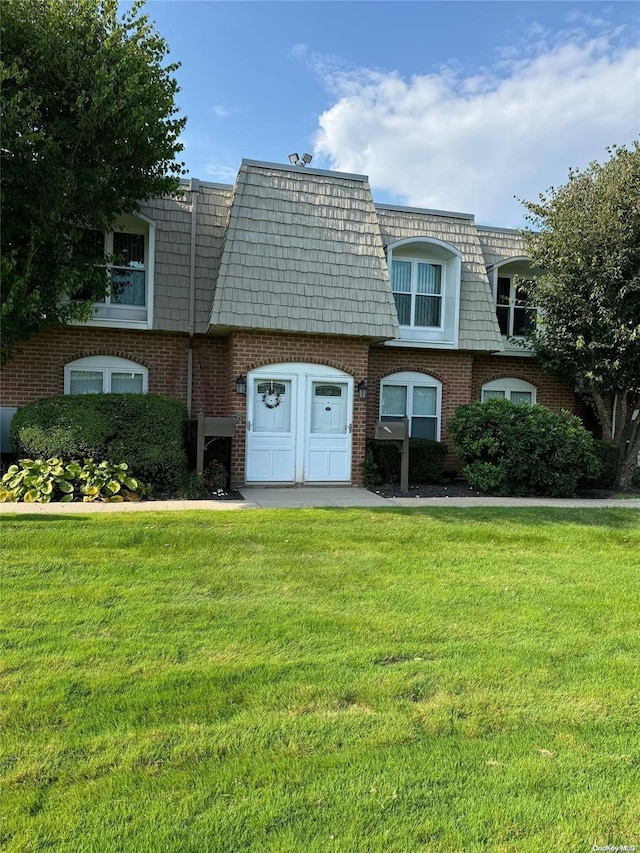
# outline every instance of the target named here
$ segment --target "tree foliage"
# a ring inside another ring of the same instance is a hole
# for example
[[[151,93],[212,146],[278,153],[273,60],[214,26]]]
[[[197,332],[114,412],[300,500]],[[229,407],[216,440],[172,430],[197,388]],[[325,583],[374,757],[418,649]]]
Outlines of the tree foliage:
[[[85,229],[107,230],[119,213],[137,213],[141,200],[176,192],[183,166],[174,159],[182,149],[179,138],[186,120],[178,117],[174,98],[179,89],[173,75],[178,65],[166,63],[168,45],[155,31],[139,2],[119,18],[117,0],[5,0],[0,18],[2,57],[0,64],[2,123],[2,360],[9,358],[16,342],[36,332],[87,316],[92,303],[109,285],[104,271],[94,265],[97,259],[77,251]]]
[[[640,146],[637,141],[631,148],[615,147],[610,150],[610,159],[602,165],[594,161],[583,171],[571,170],[566,184],[540,195],[538,202],[524,202],[531,227],[526,232],[527,249],[533,263],[548,273],[528,286],[531,302],[539,308],[541,320],[531,338],[543,365],[568,381],[592,401],[606,440],[614,442],[620,449],[621,464],[619,482],[624,486],[630,481],[640,449],[640,417],[634,414],[640,407]]]

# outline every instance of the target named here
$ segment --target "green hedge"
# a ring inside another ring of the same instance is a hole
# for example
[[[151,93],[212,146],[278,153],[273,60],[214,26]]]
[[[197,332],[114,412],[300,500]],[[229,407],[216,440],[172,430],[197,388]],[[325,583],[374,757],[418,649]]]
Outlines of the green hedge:
[[[60,457],[65,460],[89,458],[114,463],[126,463],[133,476],[151,485],[154,493],[167,494],[180,490],[187,468],[183,439],[187,414],[184,406],[176,400],[153,395],[133,394],[98,394],[54,397],[39,400],[18,410],[11,424],[11,440],[14,451],[21,457],[42,458]]]
[[[598,474],[600,467],[593,440],[578,418],[566,412],[557,414],[540,405],[514,404],[506,400],[491,400],[485,403],[477,402],[459,407],[449,425],[455,451],[467,465],[463,472],[474,488],[500,495],[543,495],[557,497],[571,497],[578,483]]]
[[[416,438],[409,441],[409,479],[411,484],[438,483],[444,480],[443,471],[448,445],[427,439]],[[363,465],[365,485],[370,486],[400,483],[401,454],[397,446],[391,441],[371,439],[367,442],[365,460]]]

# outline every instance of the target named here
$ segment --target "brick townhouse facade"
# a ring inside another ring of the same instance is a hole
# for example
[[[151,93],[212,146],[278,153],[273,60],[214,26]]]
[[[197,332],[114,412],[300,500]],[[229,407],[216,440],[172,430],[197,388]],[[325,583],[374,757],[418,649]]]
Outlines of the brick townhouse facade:
[[[7,427],[16,408],[43,397],[66,393],[150,392],[180,399],[192,414],[235,418],[231,477],[233,486],[249,483],[361,483],[365,442],[378,420],[408,416],[411,434],[449,442],[448,425],[459,404],[497,396],[587,414],[574,392],[541,370],[533,354],[515,344],[532,317],[515,277],[533,275],[518,231],[476,226],[473,215],[375,204],[366,176],[244,160],[234,187],[190,180],[179,199],[156,199],[144,204],[139,217],[123,217],[104,238],[106,251],[123,259],[111,272],[117,288],[94,307],[91,321],[38,335],[20,346],[1,374],[3,450],[7,449]]]

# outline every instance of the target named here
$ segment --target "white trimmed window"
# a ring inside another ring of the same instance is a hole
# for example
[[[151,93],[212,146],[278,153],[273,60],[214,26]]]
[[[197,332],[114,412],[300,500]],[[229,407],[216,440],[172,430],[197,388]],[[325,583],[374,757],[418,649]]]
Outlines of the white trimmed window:
[[[409,435],[414,438],[426,438],[439,441],[440,435],[441,399],[442,387],[440,382],[432,377],[416,372],[400,372],[387,377],[381,381],[380,396],[380,421],[396,421],[406,416],[409,420]]]
[[[542,270],[532,268],[528,259],[523,257],[512,259],[489,270],[489,274],[499,328],[504,340],[505,349],[510,350],[514,349],[520,354],[527,353],[514,342],[510,343],[510,338],[522,338],[536,326],[537,310],[531,303],[526,290],[527,282],[542,274]]]
[[[428,342],[434,345],[456,347],[458,342],[461,254],[456,248],[438,240],[425,237],[398,241],[387,248],[387,260],[400,329],[400,341]]]
[[[505,399],[517,404],[524,403],[535,404],[537,387],[523,380],[512,378],[503,378],[485,384],[482,388],[482,403],[492,399]]]
[[[66,365],[64,369],[64,394],[135,393],[148,393],[148,372],[147,368],[133,361],[113,356],[91,356],[74,361]]]
[[[84,250],[91,256],[109,256],[115,259],[108,267],[111,288],[104,298],[94,303],[93,316],[89,323],[95,325],[108,325],[127,328],[151,328],[152,320],[155,228],[151,222],[140,217],[122,216],[109,232],[90,231],[86,233]]]

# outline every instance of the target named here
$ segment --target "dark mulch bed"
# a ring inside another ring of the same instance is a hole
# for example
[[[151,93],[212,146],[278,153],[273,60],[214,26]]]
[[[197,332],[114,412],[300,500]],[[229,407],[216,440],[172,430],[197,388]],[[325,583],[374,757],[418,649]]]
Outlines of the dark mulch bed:
[[[410,485],[408,491],[402,491],[399,485],[390,485],[371,487],[369,490],[386,498],[396,497],[405,498],[414,498],[451,497],[460,498],[489,497],[489,494],[473,489],[465,480],[458,480],[444,484],[432,484]],[[613,490],[598,489],[596,490],[578,490],[575,497],[585,499],[606,499],[622,494]],[[640,490],[629,490],[626,494],[631,497],[640,497]]]
[[[218,490],[215,492],[210,493],[206,499],[209,499],[219,501],[243,501],[244,499],[241,493],[237,490]]]

